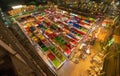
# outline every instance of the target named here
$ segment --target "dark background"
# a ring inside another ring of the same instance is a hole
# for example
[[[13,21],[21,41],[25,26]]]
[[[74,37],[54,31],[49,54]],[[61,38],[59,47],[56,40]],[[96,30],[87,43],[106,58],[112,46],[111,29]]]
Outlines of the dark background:
[[[0,0],[0,6],[4,12],[5,11],[12,9],[11,8],[11,6],[20,5],[21,4],[25,4],[29,5],[30,3],[34,1],[36,4],[37,5],[42,4],[46,4],[47,2],[47,0]]]

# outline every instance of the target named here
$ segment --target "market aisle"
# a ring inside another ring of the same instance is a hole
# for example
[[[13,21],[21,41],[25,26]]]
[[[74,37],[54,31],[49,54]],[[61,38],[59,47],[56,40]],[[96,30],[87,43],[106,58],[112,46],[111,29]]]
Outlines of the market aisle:
[[[74,63],[70,61],[67,61],[58,71],[58,76],[88,76],[88,72],[87,71],[92,64],[91,65],[90,61],[95,54],[96,53],[95,50],[92,49],[91,54],[92,55],[90,55],[84,60],[80,59],[79,63],[77,64]]]
[[[58,70],[58,76],[70,76],[72,72],[75,68],[76,64],[74,64],[74,63],[70,61],[66,61],[62,67]]]

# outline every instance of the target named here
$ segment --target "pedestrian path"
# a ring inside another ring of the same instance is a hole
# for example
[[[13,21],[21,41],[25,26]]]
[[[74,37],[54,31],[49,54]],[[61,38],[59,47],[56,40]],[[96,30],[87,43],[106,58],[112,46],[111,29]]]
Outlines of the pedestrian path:
[[[84,60],[80,59],[78,64],[76,64],[71,61],[66,61],[62,67],[62,69],[61,67],[58,71],[58,76],[89,76],[88,72],[87,71],[92,64],[91,65],[90,61],[95,54],[96,53],[94,49],[92,49],[91,54],[92,55],[90,55]]]

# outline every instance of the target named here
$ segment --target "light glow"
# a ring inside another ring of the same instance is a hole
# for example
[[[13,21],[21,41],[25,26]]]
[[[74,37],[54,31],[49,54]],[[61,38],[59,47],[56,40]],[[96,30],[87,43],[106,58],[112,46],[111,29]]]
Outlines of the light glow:
[[[13,10],[14,9],[22,8],[24,6],[22,5],[18,5],[16,6],[12,6]]]

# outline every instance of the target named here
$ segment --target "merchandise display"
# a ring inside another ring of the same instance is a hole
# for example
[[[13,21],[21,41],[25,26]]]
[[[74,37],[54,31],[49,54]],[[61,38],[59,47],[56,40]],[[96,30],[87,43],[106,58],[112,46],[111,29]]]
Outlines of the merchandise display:
[[[27,36],[32,42],[35,45],[39,46],[41,51],[42,51],[44,55],[48,58],[48,60],[51,64],[52,65],[57,69],[63,65],[66,60],[71,54],[79,43],[89,31],[94,23],[95,23],[96,19],[92,18],[88,18],[83,16],[81,16],[71,13],[70,15],[65,11],[58,9],[54,9],[48,8],[41,12],[33,13],[31,15],[20,18],[22,19],[15,20],[19,23],[18,24],[22,29]],[[67,13],[64,13],[65,12]]]
[[[0,35],[0,46],[3,51],[0,56],[1,60],[0,61],[1,67],[0,72],[0,76],[6,75],[10,75],[15,76],[11,73],[15,72],[15,74],[22,75],[27,76],[25,75],[34,76],[112,76],[120,76],[119,65],[119,53],[120,47],[119,49],[120,39],[120,23],[119,25],[120,17],[120,0],[0,0],[0,18],[1,22],[0,26],[1,30]],[[12,65],[7,66],[10,59]]]

